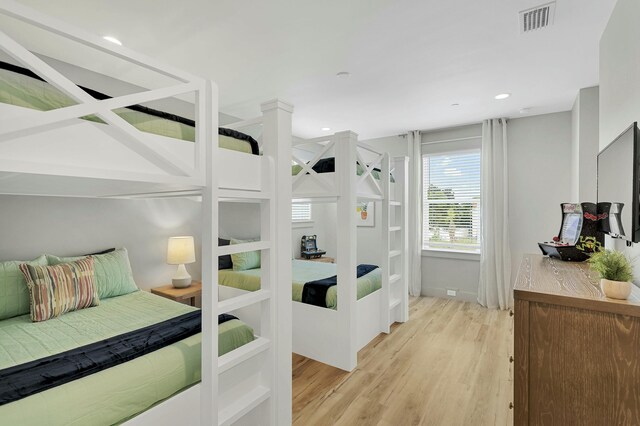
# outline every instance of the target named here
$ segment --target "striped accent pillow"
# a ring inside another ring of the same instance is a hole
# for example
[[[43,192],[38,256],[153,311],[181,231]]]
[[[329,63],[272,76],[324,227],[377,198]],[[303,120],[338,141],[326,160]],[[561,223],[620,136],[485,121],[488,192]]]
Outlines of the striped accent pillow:
[[[98,305],[99,299],[94,274],[94,264],[92,256],[72,262],[50,266],[36,266],[24,263],[20,265],[20,269],[25,277],[30,297],[30,314],[33,322],[45,321],[68,312]]]

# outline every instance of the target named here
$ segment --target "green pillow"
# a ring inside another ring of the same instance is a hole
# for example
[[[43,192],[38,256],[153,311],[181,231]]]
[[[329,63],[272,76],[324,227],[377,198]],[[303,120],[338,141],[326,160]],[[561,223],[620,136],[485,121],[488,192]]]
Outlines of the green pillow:
[[[250,251],[241,253],[231,254],[231,257],[234,271],[242,271],[261,267],[261,251]],[[253,241],[244,241],[242,240],[230,239],[232,245],[237,244],[248,243]]]
[[[0,262],[0,320],[6,319],[26,314],[30,312],[29,297],[29,293],[25,278],[19,268],[20,264],[25,263],[31,266],[48,266],[47,257],[43,255],[32,261],[12,261]]]
[[[134,280],[126,248],[122,248],[106,254],[98,255],[93,255],[94,261],[95,280],[98,291],[99,298],[103,299],[131,293],[138,290]],[[51,255],[47,255],[47,259],[50,265],[72,262],[83,258],[87,256],[63,257],[59,257]]]

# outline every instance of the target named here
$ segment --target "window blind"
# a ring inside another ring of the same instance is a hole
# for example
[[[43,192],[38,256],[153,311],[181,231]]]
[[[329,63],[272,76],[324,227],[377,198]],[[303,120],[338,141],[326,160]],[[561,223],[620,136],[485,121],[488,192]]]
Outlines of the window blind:
[[[311,203],[296,203],[292,205],[292,221],[294,222],[311,221]]]
[[[459,250],[476,252],[480,250],[480,205],[481,201],[480,186],[480,149],[428,154],[423,155],[423,248]]]

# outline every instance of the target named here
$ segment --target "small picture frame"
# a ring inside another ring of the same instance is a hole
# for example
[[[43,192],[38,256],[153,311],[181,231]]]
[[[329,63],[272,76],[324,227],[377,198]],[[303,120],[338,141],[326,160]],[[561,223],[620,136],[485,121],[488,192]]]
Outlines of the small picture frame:
[[[356,206],[356,220],[357,226],[362,227],[375,227],[375,202],[358,202]]]

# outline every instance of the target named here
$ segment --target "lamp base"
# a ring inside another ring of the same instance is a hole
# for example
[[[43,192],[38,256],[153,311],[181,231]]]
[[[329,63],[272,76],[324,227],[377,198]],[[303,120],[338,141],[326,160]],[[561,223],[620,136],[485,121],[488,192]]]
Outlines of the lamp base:
[[[174,288],[186,288],[190,286],[192,282],[192,277],[188,273],[184,265],[185,264],[180,264],[177,269],[176,273],[172,279],[172,284]]]

